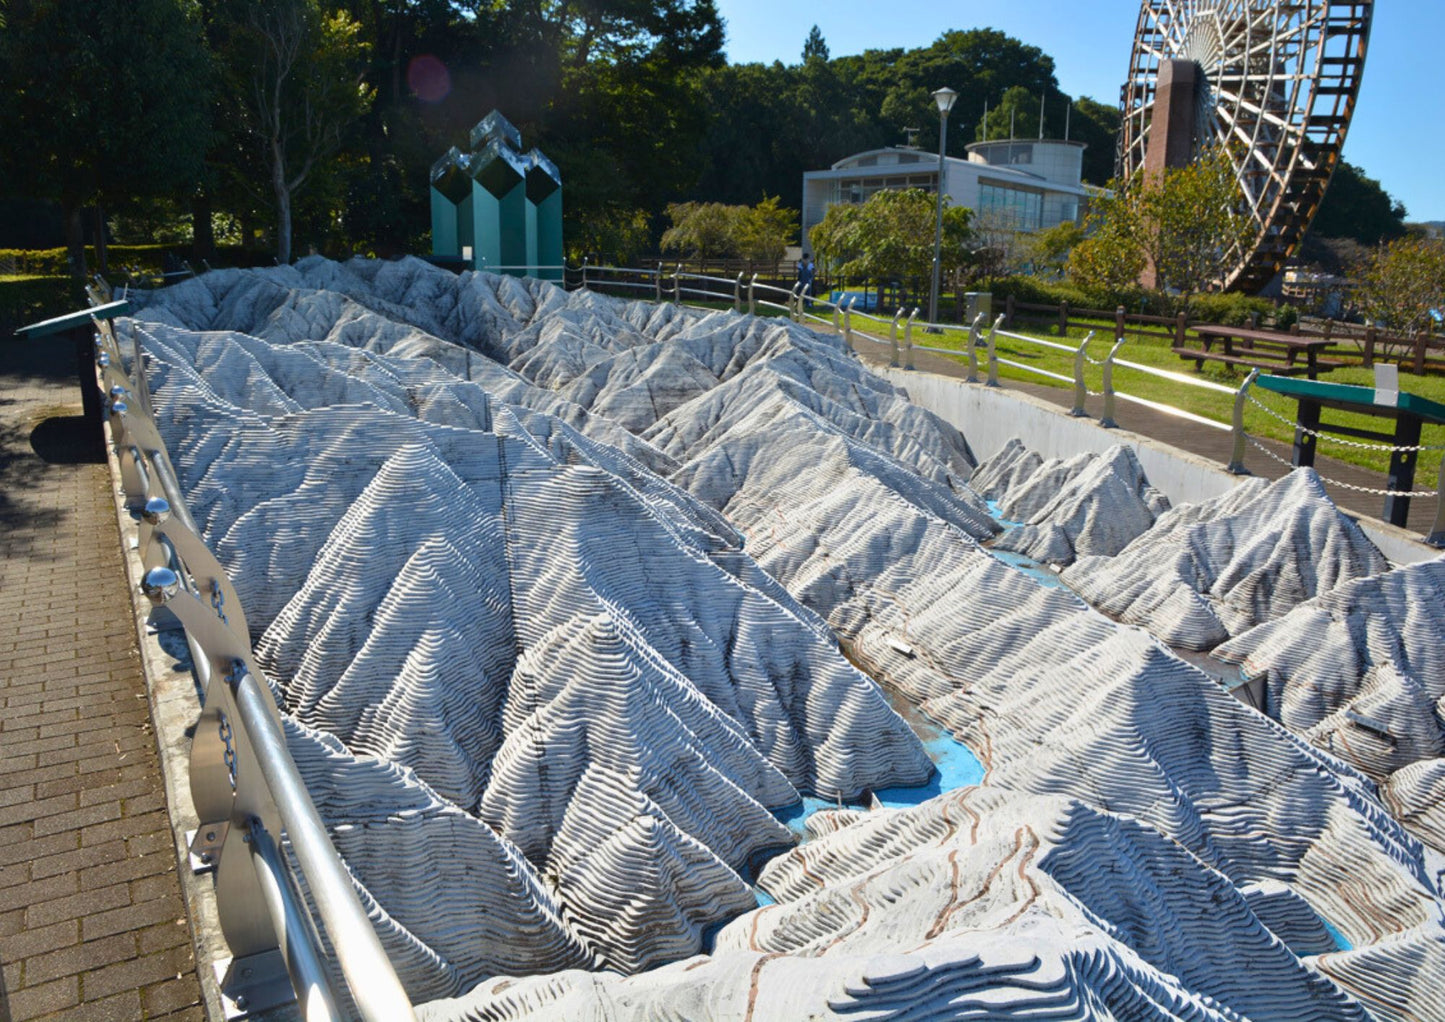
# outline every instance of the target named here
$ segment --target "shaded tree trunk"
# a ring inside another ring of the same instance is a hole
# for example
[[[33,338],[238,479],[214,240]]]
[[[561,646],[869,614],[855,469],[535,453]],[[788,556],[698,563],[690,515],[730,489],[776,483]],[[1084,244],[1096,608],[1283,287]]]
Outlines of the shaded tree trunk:
[[[69,268],[72,278],[83,283],[87,274],[84,247],[82,207],[76,204],[67,204],[64,208],[65,232]]]
[[[291,262],[292,228],[292,211],[290,190],[278,186],[276,193],[278,211],[276,249],[276,259],[279,264],[286,265]]]
[[[98,272],[103,275],[108,273],[108,252],[106,236],[106,228],[103,207],[98,201],[94,207],[95,239],[95,246]]]
[[[193,227],[192,258],[198,262],[215,258],[215,239],[213,221],[213,200],[208,192],[203,191],[192,197],[191,208]]]
[[[272,181],[277,207],[277,219],[276,256],[278,264],[287,265],[291,261],[292,227],[291,187],[286,178],[285,158],[278,141],[273,137],[272,144]]]

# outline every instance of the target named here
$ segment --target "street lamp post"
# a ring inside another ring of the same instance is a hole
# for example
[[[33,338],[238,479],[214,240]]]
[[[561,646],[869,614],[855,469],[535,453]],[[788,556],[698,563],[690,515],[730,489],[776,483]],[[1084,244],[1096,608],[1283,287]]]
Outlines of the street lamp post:
[[[928,320],[930,324],[936,324],[941,268],[941,243],[947,123],[948,115],[958,95],[955,90],[945,87],[932,92],[940,113],[940,138],[938,172],[936,192],[936,221]]]

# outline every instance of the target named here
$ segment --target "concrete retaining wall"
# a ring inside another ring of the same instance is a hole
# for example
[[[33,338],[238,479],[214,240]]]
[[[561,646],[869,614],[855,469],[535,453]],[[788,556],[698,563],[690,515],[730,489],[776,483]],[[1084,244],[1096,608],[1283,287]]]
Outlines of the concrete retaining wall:
[[[924,372],[882,368],[875,370],[896,385],[905,388],[914,402],[938,415],[962,431],[980,460],[990,457],[1014,436],[1046,458],[1066,458],[1084,451],[1100,453],[1119,443],[1132,447],[1151,482],[1175,504],[1196,502],[1216,497],[1236,485],[1242,478],[1226,472],[1222,465],[1192,453],[1122,429],[1104,429],[1092,418],[1072,418],[1061,408],[1022,392],[984,386]],[[1441,551],[1423,543],[1417,535],[1376,519],[1359,517],[1359,525],[1387,557],[1398,565],[1440,557]]]

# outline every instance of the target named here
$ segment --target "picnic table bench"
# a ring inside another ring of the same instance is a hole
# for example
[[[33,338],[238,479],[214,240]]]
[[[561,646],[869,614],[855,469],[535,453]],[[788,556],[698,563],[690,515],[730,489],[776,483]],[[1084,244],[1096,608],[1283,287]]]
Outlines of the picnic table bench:
[[[1179,357],[1195,361],[1197,369],[1202,369],[1205,360],[1257,368],[1266,373],[1285,376],[1303,374],[1314,380],[1319,372],[1327,372],[1342,366],[1343,362],[1319,357],[1319,353],[1333,345],[1332,339],[1302,337],[1289,334],[1238,327],[1215,325],[1201,325],[1193,328],[1203,348],[1174,347]],[[1212,348],[1217,341],[1221,349],[1216,352]],[[1304,357],[1304,363],[1296,362],[1301,353]]]
[[[1388,471],[1383,517],[1389,524],[1405,527],[1419,454],[1422,425],[1445,425],[1445,405],[1399,390],[1393,367],[1377,367],[1377,387],[1371,387],[1260,376],[1255,383],[1261,388],[1296,399],[1297,413],[1292,459],[1293,466],[1313,466],[1318,434],[1325,433],[1383,442],[1392,448]],[[1394,420],[1394,430],[1388,433],[1321,421],[1321,410],[1326,408]],[[1445,545],[1445,502],[1426,541],[1434,545]]]

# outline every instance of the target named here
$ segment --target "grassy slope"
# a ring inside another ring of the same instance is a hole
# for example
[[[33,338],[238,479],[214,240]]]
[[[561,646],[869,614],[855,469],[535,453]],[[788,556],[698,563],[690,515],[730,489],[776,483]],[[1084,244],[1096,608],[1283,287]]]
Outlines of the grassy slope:
[[[1232,421],[1233,398],[1229,395],[1121,367],[1114,368],[1114,390],[1181,408],[1225,424]],[[1218,363],[1206,363],[1203,371],[1196,371],[1193,362],[1179,358],[1171,349],[1167,337],[1137,338],[1130,336],[1118,353],[1118,358],[1237,389],[1247,372]],[[1251,402],[1246,406],[1245,429],[1254,435],[1292,443],[1296,403],[1291,399],[1252,387],[1252,397],[1284,419],[1274,417]],[[1073,379],[1072,354],[1008,338],[998,339],[998,357]],[[1389,454],[1342,445],[1327,438],[1320,443],[1323,454],[1380,472],[1382,488]],[[1401,389],[1445,405],[1445,375],[1418,376],[1401,372]],[[914,333],[914,344],[961,352],[966,349],[967,331],[947,328],[942,334]],[[1380,432],[1393,432],[1392,420],[1326,410],[1325,421]],[[1434,490],[1443,452],[1422,451],[1415,484],[1416,490]],[[1373,370],[1348,366],[1320,376],[1324,381],[1373,386]],[[1000,364],[999,377],[1066,389],[1072,384]],[[1101,362],[1113,343],[1113,323],[1100,324],[1086,353]],[[1058,343],[1081,342],[1089,327],[1071,325],[1068,338],[1026,327],[1017,331]],[[1445,447],[1445,426],[1425,425],[1421,444]],[[1102,391],[1102,367],[1086,364],[1085,380],[1091,394]],[[887,339],[887,326],[855,316],[854,326]],[[982,348],[978,356],[981,368],[985,359]],[[954,360],[967,363],[962,354]]]

